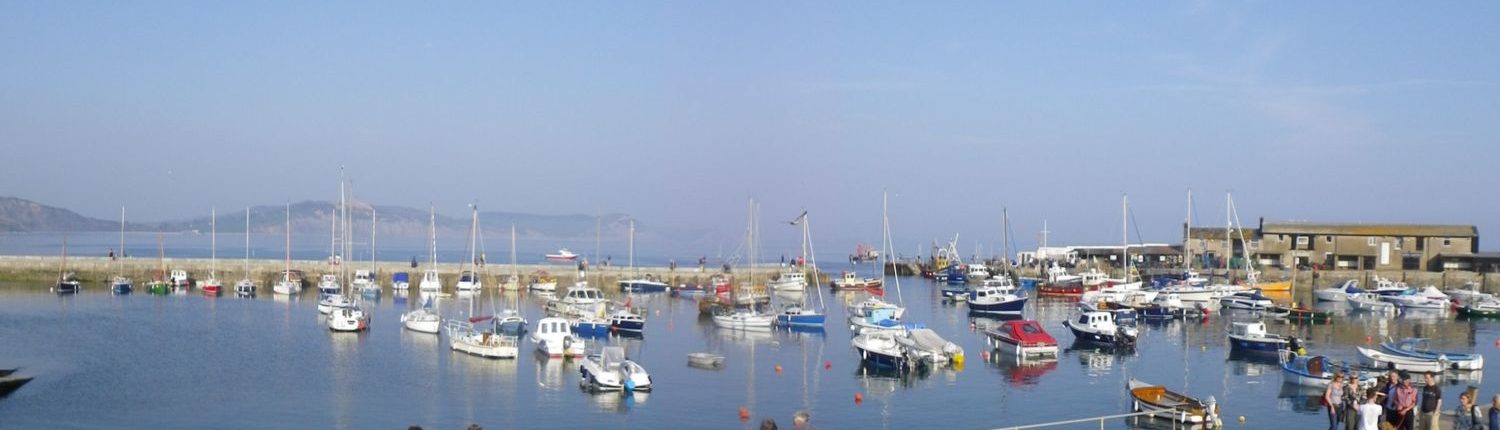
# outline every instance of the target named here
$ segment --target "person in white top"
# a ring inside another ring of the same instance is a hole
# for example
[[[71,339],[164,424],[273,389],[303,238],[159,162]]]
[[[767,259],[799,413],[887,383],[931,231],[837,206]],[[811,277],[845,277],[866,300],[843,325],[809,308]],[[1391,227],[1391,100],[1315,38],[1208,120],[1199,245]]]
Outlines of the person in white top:
[[[1379,423],[1382,415],[1383,409],[1378,403],[1379,394],[1374,388],[1367,390],[1366,397],[1366,402],[1360,405],[1358,409],[1359,430],[1380,430]]]

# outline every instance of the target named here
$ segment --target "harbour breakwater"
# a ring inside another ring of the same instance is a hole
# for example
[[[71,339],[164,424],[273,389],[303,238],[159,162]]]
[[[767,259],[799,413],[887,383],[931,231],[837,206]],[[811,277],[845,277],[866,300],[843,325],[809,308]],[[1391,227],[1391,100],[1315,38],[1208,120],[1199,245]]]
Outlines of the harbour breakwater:
[[[227,287],[246,276],[265,288],[272,285],[288,265],[286,260],[251,259],[247,262],[239,259],[212,260],[204,258],[148,258],[68,257],[65,269],[59,256],[0,256],[0,280],[35,284],[49,288],[64,270],[74,273],[83,284],[105,284],[118,273],[135,280],[138,284],[151,279],[163,270],[186,270],[192,278],[199,280],[207,278],[212,270]],[[436,266],[445,286],[452,288],[462,270],[471,270],[479,273],[486,289],[496,287],[503,278],[513,273],[520,275],[523,286],[541,272],[551,275],[563,286],[572,285],[580,276],[576,264],[523,264],[514,266],[490,263],[482,267],[452,263],[440,263]],[[586,273],[589,283],[596,286],[613,286],[620,280],[649,275],[673,285],[708,283],[713,275],[723,272],[720,267],[643,267],[601,266],[591,265]],[[430,265],[422,261],[414,269],[410,262],[381,261],[374,264],[373,268],[382,287],[390,287],[392,273],[410,272],[413,287]],[[339,273],[341,267],[324,260],[290,260],[291,270],[301,270],[305,275],[304,283],[315,284],[319,275],[325,273]],[[757,279],[767,279],[783,271],[786,267],[771,266],[756,268],[753,274]],[[343,267],[351,276],[355,270],[372,270],[370,262],[345,262]],[[733,275],[744,277],[749,268],[731,268]],[[819,283],[826,284],[830,278],[820,272]]]

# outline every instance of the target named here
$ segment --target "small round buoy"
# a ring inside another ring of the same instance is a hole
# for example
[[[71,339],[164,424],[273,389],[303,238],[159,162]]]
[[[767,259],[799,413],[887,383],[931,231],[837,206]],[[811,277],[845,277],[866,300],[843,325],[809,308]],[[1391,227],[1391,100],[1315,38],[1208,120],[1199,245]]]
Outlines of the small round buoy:
[[[1206,351],[1206,345],[1200,345],[1200,350],[1202,351]]]
[[[825,369],[831,369],[832,365],[830,360],[826,361],[824,365]],[[1500,341],[1497,341],[1497,345],[1500,345]]]
[[[1238,419],[1238,421],[1242,424],[1246,422],[1246,418],[1243,416],[1239,416]]]
[[[862,403],[863,397],[861,393],[857,392],[856,392],[854,396],[854,400],[856,404],[858,404]]]
[[[783,367],[779,364],[774,367],[774,371],[779,374],[782,373],[783,369]]]
[[[741,406],[738,412],[738,416],[741,421],[745,421],[749,419],[750,415],[747,407]]]

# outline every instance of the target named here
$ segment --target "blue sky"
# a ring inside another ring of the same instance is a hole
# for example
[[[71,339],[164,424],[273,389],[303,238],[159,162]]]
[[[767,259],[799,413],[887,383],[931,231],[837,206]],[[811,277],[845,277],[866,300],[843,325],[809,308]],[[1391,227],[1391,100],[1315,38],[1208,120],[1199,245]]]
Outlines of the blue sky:
[[[430,201],[454,215],[475,199],[488,209],[541,213],[627,212],[656,227],[712,228],[733,239],[743,228],[745,198],[758,197],[766,223],[810,209],[825,250],[852,248],[854,241],[878,242],[880,190],[889,189],[898,247],[961,233],[966,249],[976,241],[998,242],[1001,207],[1009,207],[1018,242],[1029,247],[1045,218],[1059,243],[1113,243],[1119,240],[1119,196],[1128,193],[1146,240],[1177,241],[1188,187],[1196,191],[1198,216],[1222,224],[1222,193],[1233,189],[1243,218],[1476,224],[1493,234],[1500,205],[1491,195],[1500,159],[1500,29],[1500,3],[1313,2],[973,3],[851,2],[571,2],[563,4],[300,2],[4,2],[0,15],[0,134],[11,162],[0,172],[0,191],[109,219],[122,204],[140,219],[182,218],[220,208],[336,197],[338,165],[348,165],[360,198],[418,208]]]

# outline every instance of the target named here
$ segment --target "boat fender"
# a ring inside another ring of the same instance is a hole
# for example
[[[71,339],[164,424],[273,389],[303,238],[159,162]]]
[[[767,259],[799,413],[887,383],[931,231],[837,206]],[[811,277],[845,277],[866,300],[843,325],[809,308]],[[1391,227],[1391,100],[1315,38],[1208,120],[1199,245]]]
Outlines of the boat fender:
[[[636,386],[635,382],[631,379],[627,379],[625,382],[624,387],[627,392],[632,392],[635,390]]]

